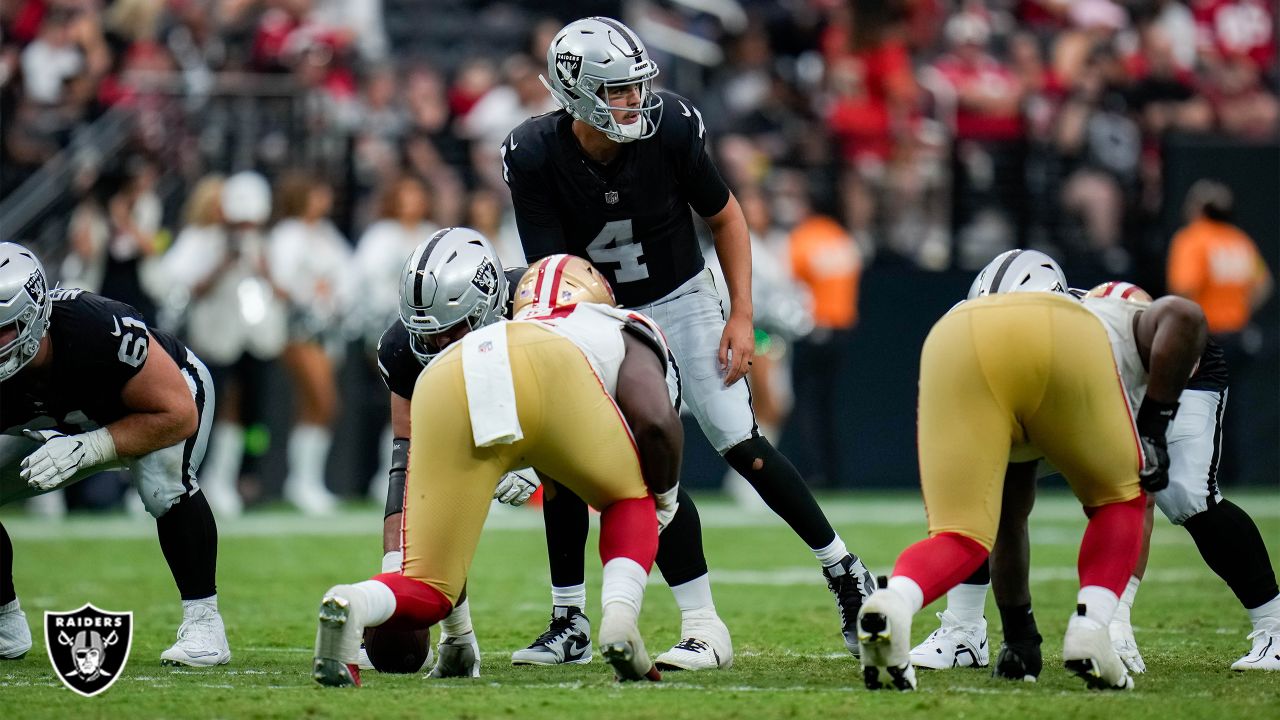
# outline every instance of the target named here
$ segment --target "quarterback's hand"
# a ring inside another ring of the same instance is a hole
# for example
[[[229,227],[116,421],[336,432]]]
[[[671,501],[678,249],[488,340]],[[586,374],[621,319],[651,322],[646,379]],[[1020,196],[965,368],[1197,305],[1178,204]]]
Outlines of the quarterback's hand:
[[[723,331],[719,347],[718,355],[721,371],[725,374],[724,385],[730,386],[746,375],[750,367],[755,347],[755,334],[751,316],[747,314],[735,314],[731,313]]]
[[[659,534],[673,521],[679,506],[678,497],[679,484],[662,493],[654,493],[655,505]]]
[[[1113,648],[1131,674],[1144,674],[1146,668],[1131,627],[1130,623],[1113,620],[1109,625],[1109,634]]]
[[[516,506],[524,504],[538,488],[541,483],[535,471],[531,468],[523,468],[505,474],[497,485],[493,498],[501,503]]]
[[[22,460],[20,476],[32,488],[43,492],[65,486],[78,471],[116,459],[114,442],[107,428],[100,428],[91,432],[69,436],[53,430],[24,430],[23,434],[29,439],[42,443],[41,447]]]

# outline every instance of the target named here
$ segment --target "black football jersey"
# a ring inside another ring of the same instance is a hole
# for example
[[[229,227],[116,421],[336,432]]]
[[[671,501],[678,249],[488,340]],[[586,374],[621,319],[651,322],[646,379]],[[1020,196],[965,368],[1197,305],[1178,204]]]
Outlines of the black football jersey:
[[[623,144],[619,156],[605,166],[584,154],[571,129],[573,118],[562,110],[531,118],[515,129],[501,148],[504,178],[511,189],[517,223],[527,261],[531,263],[552,254],[565,253],[587,258],[608,278],[621,305],[638,306],[667,296],[705,266],[690,210],[706,218],[723,210],[731,194],[706,150],[707,135],[701,113],[686,99],[670,92],[658,92],[664,103],[658,131],[652,137]]]
[[[1205,390],[1219,392],[1227,389],[1229,377],[1222,347],[1211,338],[1209,338],[1203,351],[1196,371],[1188,381],[1186,388],[1194,390]]]
[[[187,348],[172,335],[147,327],[139,312],[131,306],[89,292],[72,289],[51,290],[52,310],[48,335],[52,344],[52,365],[47,369],[36,370],[29,366],[0,385],[0,431],[12,432],[42,418],[49,418],[60,431],[79,432],[107,425],[130,413],[121,398],[124,385],[140,371],[150,352],[154,352],[148,331],[181,368],[186,362]]]
[[[379,342],[377,351],[380,374],[388,389],[395,394],[407,399],[411,398],[415,384],[424,366],[410,348],[410,335],[398,318],[384,333]],[[504,273],[508,287],[508,302],[504,310],[504,317],[511,318],[515,289],[526,269],[525,267],[507,269]]]

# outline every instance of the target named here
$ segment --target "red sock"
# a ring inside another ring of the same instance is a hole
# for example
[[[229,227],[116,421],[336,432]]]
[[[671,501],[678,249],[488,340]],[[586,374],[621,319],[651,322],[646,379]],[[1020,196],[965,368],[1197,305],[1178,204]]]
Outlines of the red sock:
[[[913,544],[901,553],[894,568],[893,575],[909,577],[920,587],[924,595],[923,605],[928,605],[968,577],[987,559],[989,552],[975,540],[952,532],[945,532]]]
[[[430,627],[447,616],[452,611],[452,604],[445,595],[435,588],[421,581],[396,573],[384,573],[371,578],[389,587],[396,597],[396,608],[394,614],[383,626],[416,629]]]
[[[1078,568],[1081,587],[1098,586],[1112,590],[1118,596],[1122,595],[1136,565],[1141,549],[1146,499],[1144,494],[1130,501],[1111,504],[1084,509],[1090,518],[1079,551]]]
[[[615,502],[601,513],[599,546],[602,563],[618,557],[624,557],[634,560],[647,571],[651,569],[657,552],[658,536],[654,500],[650,495],[643,498],[629,499]]]

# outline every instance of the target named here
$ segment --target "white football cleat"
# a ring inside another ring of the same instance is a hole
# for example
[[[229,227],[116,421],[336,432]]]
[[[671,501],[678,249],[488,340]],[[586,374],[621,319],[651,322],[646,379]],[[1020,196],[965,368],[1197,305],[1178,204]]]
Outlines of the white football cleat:
[[[591,660],[591,631],[589,619],[579,608],[571,606],[555,606],[548,628],[527,647],[512,654],[512,665],[588,664]]]
[[[13,601],[0,606],[0,659],[20,659],[31,649],[33,642],[29,626],[25,614],[21,609],[19,601],[16,597]]]
[[[1133,689],[1133,681],[1113,647],[1106,627],[1082,614],[1075,614],[1070,618],[1063,645],[1064,668],[1084,680],[1090,689],[1102,690],[1106,689],[1129,690]]]
[[[1253,643],[1251,651],[1231,665],[1231,670],[1242,671],[1256,670],[1273,671],[1280,671],[1280,620],[1270,619],[1261,621],[1255,630],[1247,636]]]
[[[601,653],[614,670],[616,678],[621,682],[646,680],[659,681],[662,677],[648,655],[638,628],[635,611],[618,602],[611,602],[603,608],[598,642]]]
[[[480,677],[480,652],[474,631],[461,636],[442,638],[437,648],[437,661],[427,677],[432,678]]]
[[[704,612],[689,612],[682,620],[681,641],[655,659],[655,665],[660,670],[689,670],[728,669],[733,663],[733,649],[728,629],[714,611]]]
[[[895,590],[879,589],[863,603],[857,619],[857,631],[864,682],[869,690],[878,690],[890,686],[902,691],[916,690],[917,683],[909,647],[912,615],[905,600]]]
[[[321,517],[331,515],[336,511],[338,504],[337,498],[325,488],[297,481],[286,482],[283,494],[286,501],[293,505],[305,515],[315,517]]]
[[[1130,673],[1135,674],[1145,673],[1146,667],[1135,638],[1131,624],[1125,621],[1113,619],[1108,627],[1108,631],[1112,646],[1116,653]]]
[[[984,617],[978,624],[963,623],[947,610],[936,614],[942,625],[931,633],[923,642],[910,651],[911,664],[917,667],[936,670],[964,667],[987,667],[989,663],[989,649],[987,635],[987,623]]]
[[[161,654],[161,665],[197,667],[209,667],[228,663],[231,657],[222,618],[213,605],[197,602],[184,608],[184,619],[177,632],[177,642]]]
[[[312,677],[319,684],[335,687],[360,686],[361,682],[357,663],[365,616],[365,598],[362,590],[350,585],[337,585],[330,589],[324,596],[320,605]]]

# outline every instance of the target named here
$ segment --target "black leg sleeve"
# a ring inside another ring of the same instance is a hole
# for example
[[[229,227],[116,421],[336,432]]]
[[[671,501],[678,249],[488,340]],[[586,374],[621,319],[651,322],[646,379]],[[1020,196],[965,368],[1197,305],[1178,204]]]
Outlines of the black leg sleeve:
[[[788,459],[776,450],[765,438],[757,436],[740,443],[724,454],[725,460],[754,487],[769,508],[785,521],[811,549],[825,548],[835,539],[835,532],[800,475]]]
[[[548,497],[545,489],[543,510],[545,531],[552,584],[557,588],[584,584],[584,556],[589,527],[589,512],[586,503],[562,485],[555,485],[552,497]],[[553,484],[544,478],[544,485]]]
[[[974,571],[972,575],[962,581],[962,584],[979,585],[991,584],[991,571],[989,562],[984,562]]]
[[[202,491],[198,490],[193,494],[183,497],[156,521],[159,540],[162,550],[183,600],[192,600],[210,597],[216,593],[217,533],[214,516]]]
[[[1226,499],[1185,521],[1184,526],[1191,535],[1207,565],[1226,582],[1246,609],[1253,609],[1275,598],[1278,593],[1277,581],[1265,543],[1254,521],[1242,508]]]
[[[10,539],[1,522],[0,525],[0,605],[8,604],[17,598],[13,580],[13,566],[14,550]]]
[[[679,506],[671,522],[660,535],[656,563],[669,587],[680,585],[705,575],[708,571],[701,535],[700,519],[696,506],[682,486],[677,495]]]

